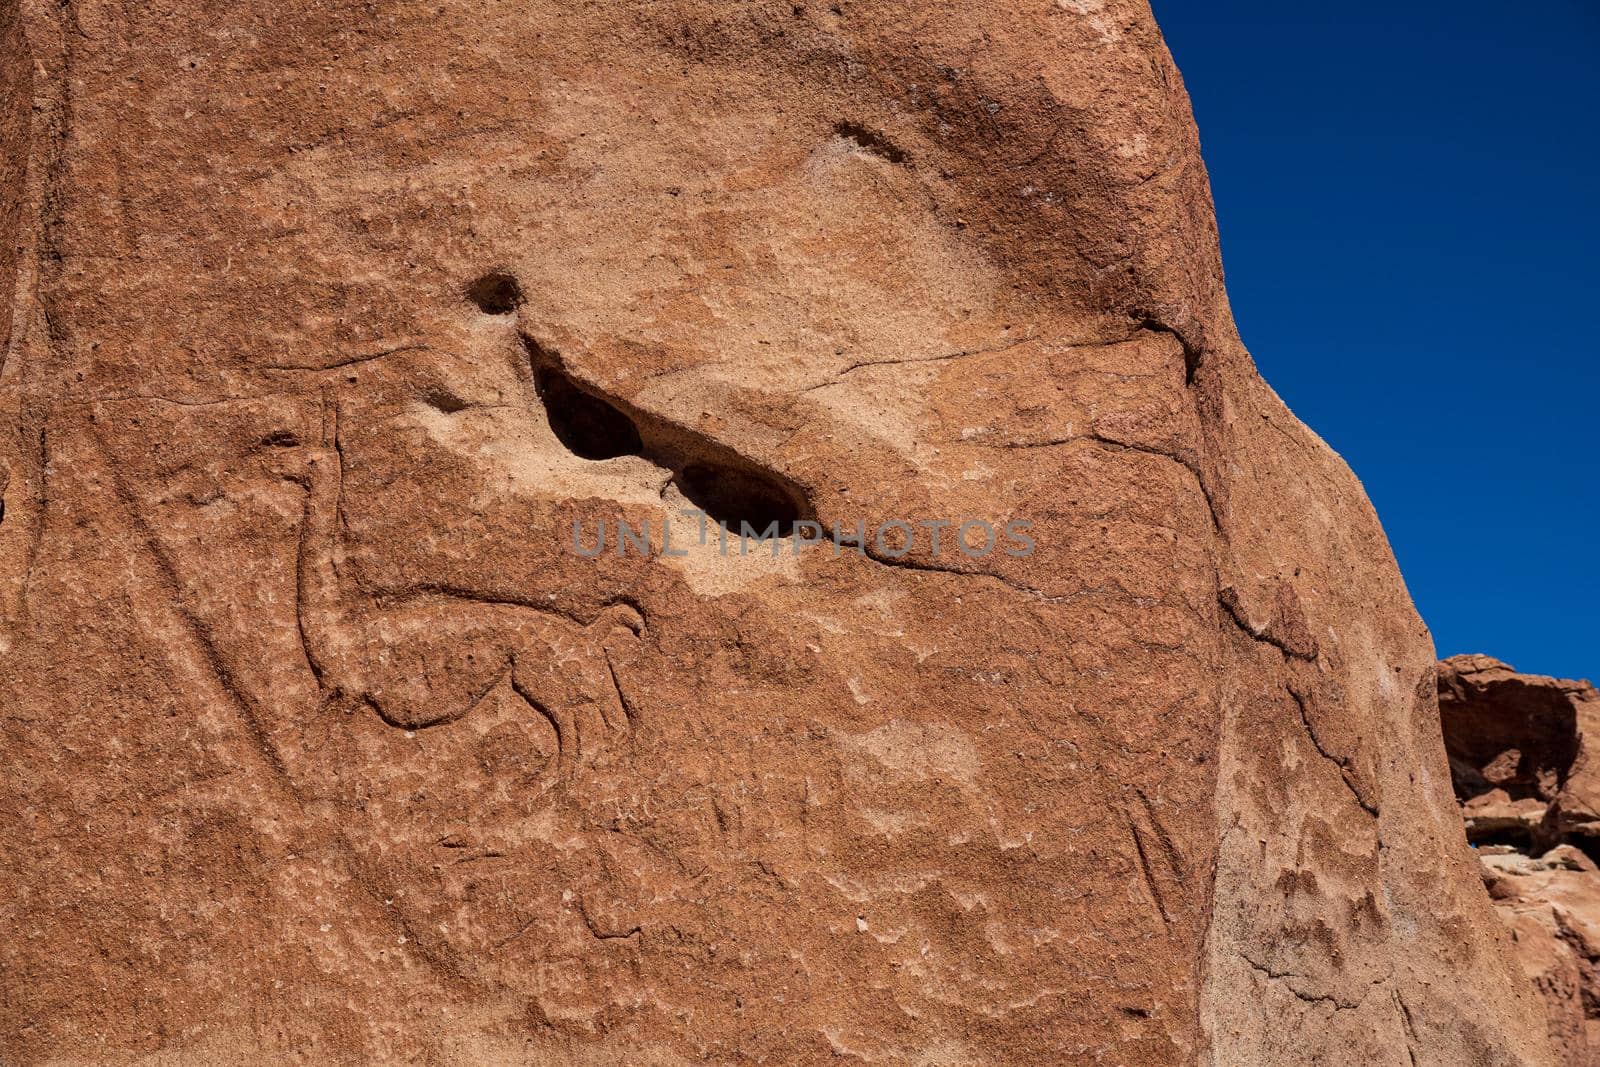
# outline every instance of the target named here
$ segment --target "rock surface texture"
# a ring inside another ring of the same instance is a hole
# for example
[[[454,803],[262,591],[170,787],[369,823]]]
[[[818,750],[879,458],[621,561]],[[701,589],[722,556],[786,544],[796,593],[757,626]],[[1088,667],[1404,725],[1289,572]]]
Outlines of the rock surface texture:
[[[1497,1065],[1549,1063],[1543,1017],[1484,895],[1449,792],[1429,643],[1358,481],[1260,380],[1231,323],[1197,138],[1182,85],[1143,0],[421,3],[0,0],[4,351],[0,841],[0,1058],[7,1063],[764,1063]],[[694,503],[722,518],[913,528],[915,540],[723,554],[676,511]],[[930,523],[1029,521],[1031,554],[933,549]],[[651,553],[574,550],[619,519],[657,530]]]
[[[1600,695],[1590,683],[1517,673],[1507,664],[1484,655],[1462,655],[1438,664],[1440,713],[1445,744],[1469,839],[1477,844],[1485,884],[1515,942],[1518,958],[1544,999],[1549,1033],[1563,1064],[1600,1065],[1600,873],[1591,857],[1600,853],[1596,806],[1600,799],[1600,771],[1592,745],[1600,735]]]

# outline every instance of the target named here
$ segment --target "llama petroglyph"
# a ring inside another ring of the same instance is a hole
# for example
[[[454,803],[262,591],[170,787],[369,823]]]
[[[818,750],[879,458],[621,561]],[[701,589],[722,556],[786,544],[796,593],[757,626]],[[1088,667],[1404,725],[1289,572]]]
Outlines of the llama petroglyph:
[[[630,711],[615,680],[605,647],[607,640],[640,633],[644,619],[627,604],[611,605],[585,626],[553,612],[430,591],[357,603],[340,571],[339,518],[343,474],[336,440],[306,449],[304,524],[298,554],[298,620],[308,659],[326,693],[368,705],[385,723],[404,730],[421,730],[447,725],[468,715],[498,688],[504,687],[551,724],[562,757],[578,758],[597,749],[604,737],[622,738],[631,730]],[[329,420],[331,438],[338,434],[336,417]]]

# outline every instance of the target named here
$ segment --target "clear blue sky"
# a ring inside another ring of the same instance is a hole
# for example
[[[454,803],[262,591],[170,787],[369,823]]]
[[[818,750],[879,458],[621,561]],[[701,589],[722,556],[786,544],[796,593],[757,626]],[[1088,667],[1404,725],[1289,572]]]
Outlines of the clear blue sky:
[[[1551,0],[1519,8],[1480,0],[1351,0],[1333,5],[1280,0],[1152,0],[1194,103],[1218,211],[1230,295],[1243,337],[1264,375],[1296,413],[1347,459],[1374,500],[1415,601],[1443,655],[1480,650],[1532,672],[1600,680],[1600,351],[1594,322],[1600,309],[1600,5],[1591,0]]]

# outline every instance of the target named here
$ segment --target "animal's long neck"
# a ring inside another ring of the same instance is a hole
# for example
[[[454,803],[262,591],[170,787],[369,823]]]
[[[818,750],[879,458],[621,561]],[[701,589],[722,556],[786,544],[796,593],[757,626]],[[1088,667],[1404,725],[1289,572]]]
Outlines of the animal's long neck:
[[[342,494],[342,468],[337,446],[336,410],[330,407],[320,446],[310,451],[306,472],[306,489],[297,565],[298,611],[300,629],[312,667],[320,677],[331,664],[343,619],[343,599],[336,561],[339,533],[339,507]]]

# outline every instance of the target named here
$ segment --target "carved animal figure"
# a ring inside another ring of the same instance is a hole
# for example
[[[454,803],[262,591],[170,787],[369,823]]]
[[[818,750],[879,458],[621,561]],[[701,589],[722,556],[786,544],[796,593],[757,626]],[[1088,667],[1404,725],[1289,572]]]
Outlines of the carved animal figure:
[[[553,726],[561,758],[581,758],[598,749],[606,736],[623,736],[631,730],[631,717],[604,648],[609,639],[632,639],[644,623],[635,609],[622,603],[609,607],[587,625],[535,608],[429,592],[396,599],[363,596],[350,590],[340,568],[340,511],[343,474],[337,449],[326,444],[308,450],[304,473],[305,507],[298,559],[299,624],[309,662],[325,692],[367,704],[386,724],[411,731],[441,727],[467,716],[500,687],[506,687]]]

